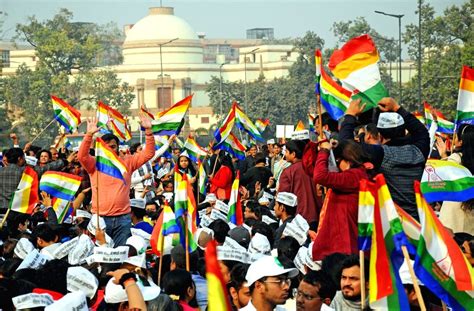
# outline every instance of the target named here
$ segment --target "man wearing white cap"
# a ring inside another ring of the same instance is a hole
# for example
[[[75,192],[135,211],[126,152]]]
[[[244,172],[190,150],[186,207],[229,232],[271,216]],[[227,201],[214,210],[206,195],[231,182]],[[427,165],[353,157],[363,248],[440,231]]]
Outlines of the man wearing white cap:
[[[280,225],[275,232],[275,241],[274,243],[276,249],[280,239],[285,228],[287,223],[292,221],[295,217],[297,206],[297,198],[295,194],[288,192],[279,192],[276,197],[274,208],[275,216],[281,221]]]
[[[288,298],[291,280],[290,279],[298,275],[298,270],[295,268],[285,269],[281,263],[277,258],[270,256],[264,256],[259,259],[250,265],[246,275],[246,279],[250,290],[251,298],[246,307],[239,309],[243,311],[250,311],[257,310],[261,311],[278,310],[285,310],[284,308],[277,306],[284,304]]]

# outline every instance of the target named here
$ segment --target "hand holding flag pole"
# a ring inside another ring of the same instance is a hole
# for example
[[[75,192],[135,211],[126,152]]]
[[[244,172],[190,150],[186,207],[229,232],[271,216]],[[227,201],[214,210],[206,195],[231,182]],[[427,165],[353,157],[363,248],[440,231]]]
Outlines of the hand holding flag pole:
[[[98,121],[96,117],[91,117],[86,120],[87,122],[87,128],[86,133],[92,136],[100,130],[100,127],[97,126],[97,121]],[[96,173],[96,196],[97,216],[97,228],[100,228],[99,221],[99,175],[97,170]]]

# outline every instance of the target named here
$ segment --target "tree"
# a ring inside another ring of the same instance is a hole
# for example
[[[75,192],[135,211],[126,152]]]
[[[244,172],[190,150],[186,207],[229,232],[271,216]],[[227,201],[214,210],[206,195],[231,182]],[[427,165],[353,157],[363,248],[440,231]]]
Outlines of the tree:
[[[473,30],[474,2],[467,2],[459,6],[449,6],[442,15],[436,16],[434,8],[428,3],[422,3],[421,10],[422,25],[421,32],[422,56],[418,52],[418,25],[413,24],[407,25],[403,38],[408,45],[408,53],[417,60],[422,57],[421,82],[421,87],[422,100],[426,100],[437,109],[439,109],[449,117],[453,119],[456,106],[460,75],[462,65],[474,66],[474,37]],[[412,104],[410,108],[415,111],[421,108],[421,103],[418,103],[418,73],[406,86],[404,92]]]
[[[110,24],[101,26],[90,23],[82,23],[72,22],[72,13],[62,8],[52,19],[40,22],[34,16],[29,18],[29,23],[17,26],[16,40],[24,39],[34,47],[39,60],[36,68],[19,67],[15,75],[5,80],[5,100],[14,106],[21,114],[21,127],[25,129],[25,135],[31,138],[39,133],[53,118],[52,104],[50,98],[51,94],[61,97],[74,106],[82,108],[90,108],[95,105],[97,101],[101,100],[123,112],[128,110],[134,97],[132,88],[126,83],[121,83],[116,74],[109,70],[97,68],[97,63],[115,63],[121,60],[115,56],[114,47],[117,41],[119,31]],[[51,126],[46,132],[45,137],[53,138],[57,133],[57,126]],[[101,60],[99,56],[106,56],[111,58]]]

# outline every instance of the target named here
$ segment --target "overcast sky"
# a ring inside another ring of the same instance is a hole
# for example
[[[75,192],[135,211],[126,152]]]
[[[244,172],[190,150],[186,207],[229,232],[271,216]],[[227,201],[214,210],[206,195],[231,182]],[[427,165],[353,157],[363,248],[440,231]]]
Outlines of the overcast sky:
[[[299,37],[309,30],[314,31],[326,41],[326,46],[332,46],[336,43],[331,31],[331,27],[334,22],[353,19],[359,16],[365,17],[371,25],[384,35],[398,38],[398,24],[397,19],[375,14],[374,9],[389,13],[406,15],[402,20],[403,25],[418,22],[415,13],[417,6],[417,0],[262,0],[163,0],[163,6],[171,6],[175,8],[175,15],[182,17],[193,27],[196,32],[204,32],[208,38],[245,38],[246,29],[261,27],[274,27],[276,38],[293,37]],[[28,16],[35,15],[40,19],[49,19],[61,8],[67,8],[73,12],[75,21],[94,22],[102,24],[113,21],[121,28],[126,24],[133,24],[146,15],[149,7],[160,5],[160,1],[140,0],[0,0],[0,11],[6,12],[8,16],[0,16],[5,22],[3,29],[3,40],[11,38],[14,34],[14,28],[17,23],[24,23]],[[467,0],[429,0],[439,14],[448,6],[462,4]]]

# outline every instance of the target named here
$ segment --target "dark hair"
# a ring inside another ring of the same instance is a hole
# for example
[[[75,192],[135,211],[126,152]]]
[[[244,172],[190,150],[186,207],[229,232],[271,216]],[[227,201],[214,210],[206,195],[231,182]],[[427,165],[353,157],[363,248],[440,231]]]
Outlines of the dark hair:
[[[294,260],[300,248],[300,244],[299,243],[294,237],[288,236],[284,236],[279,240],[277,248],[277,253],[279,258],[284,256],[292,261]]]
[[[120,142],[117,136],[111,133],[107,133],[102,136],[101,137],[102,140],[107,143],[112,140],[115,140],[118,146],[120,143]]]
[[[37,238],[40,238],[46,242],[54,242],[57,236],[58,236],[54,229],[48,224],[44,223],[40,224],[34,228],[32,234],[31,239],[33,240],[31,241],[36,247],[37,245]]]
[[[131,145],[130,148],[130,153],[132,154],[136,153],[138,149],[141,145],[141,143],[135,143]]]
[[[334,152],[336,159],[341,158],[352,163],[352,167],[361,167],[364,163],[369,161],[369,158],[364,151],[361,145],[352,140],[343,140],[339,142],[339,143]]]
[[[266,159],[265,155],[261,152],[258,152],[255,157],[255,164],[262,163],[266,163]]]
[[[243,286],[246,281],[246,276],[249,266],[249,265],[241,263],[239,263],[234,266],[230,272],[230,281],[227,285],[228,290],[232,287],[238,290],[243,287]]]
[[[39,161],[40,159],[40,157],[43,152],[46,152],[48,155],[50,160],[52,160],[52,155],[50,151],[45,149],[43,149],[39,151],[36,153],[36,157]]]
[[[171,249],[171,254],[170,252],[171,257],[171,261],[175,263],[177,269],[186,269],[186,257],[184,247],[180,244],[178,244]]]
[[[191,274],[187,271],[182,269],[177,269],[167,273],[164,277],[163,282],[163,287],[166,294],[171,295],[178,295],[180,300],[185,300],[187,295],[187,291],[189,287],[193,287],[194,285]]]
[[[131,206],[131,211],[137,218],[142,219],[143,219],[144,216],[146,216],[146,210],[141,208]]]
[[[284,206],[286,213],[291,216],[295,216],[296,215],[297,207],[298,206],[291,206],[284,204],[280,202],[277,203],[282,204],[280,205]]]
[[[286,145],[286,149],[291,153],[295,152],[295,155],[297,159],[302,159],[303,155],[304,145],[305,144],[300,141],[290,140],[292,141],[287,142]]]
[[[188,167],[186,169],[192,177],[196,175],[196,170],[192,161],[189,157],[184,155],[180,155],[177,160],[177,162],[176,164],[180,170],[185,170],[180,165],[180,161],[179,161],[181,157],[184,157],[188,159]]]
[[[321,114],[322,124],[321,122],[322,126],[327,125],[328,125],[329,131],[334,132],[338,131],[338,123],[335,119],[334,121],[329,114],[330,113],[325,112]],[[313,122],[313,125],[316,125],[316,120],[320,119],[319,118],[319,115],[316,115]]]
[[[222,150],[219,154],[219,161],[221,165],[219,166],[225,166],[229,168],[231,170],[232,174],[232,180],[235,179],[235,174],[233,165],[231,157],[223,151]]]
[[[230,229],[229,225],[224,221],[221,219],[217,219],[215,220],[209,224],[208,228],[213,230],[214,232],[214,238],[217,242],[221,244],[224,243],[226,236],[228,236],[228,233]]]
[[[375,137],[377,137],[379,135],[379,131],[376,125],[377,124],[372,123],[368,123],[370,124],[365,125],[364,129],[366,134],[369,134]]]
[[[252,148],[257,148],[258,149],[256,144],[250,144],[246,150],[248,151]]]
[[[340,253],[332,253],[324,258],[322,261],[321,270],[326,272],[331,278],[331,279],[336,286],[339,291],[340,287],[340,272],[342,263],[348,256],[348,255]]]
[[[273,231],[269,225],[263,222],[259,221],[254,224],[251,231],[252,237],[257,233],[259,233],[267,237],[268,240],[270,244],[270,248],[273,249],[274,242],[274,238]]]
[[[45,264],[42,268],[37,271],[36,276],[36,284],[41,288],[55,291],[63,294],[67,294],[67,272],[69,265],[66,261],[55,259],[47,262]]]
[[[256,215],[259,220],[261,220],[262,216],[261,207],[259,203],[254,200],[248,200],[245,205],[245,207],[249,209],[250,211]]]
[[[345,258],[341,263],[340,276],[342,275],[343,270],[356,266],[360,268],[360,259],[358,255],[356,255],[352,254]],[[369,269],[364,269],[364,274],[366,282],[368,282],[369,278]],[[369,260],[365,259],[364,260],[365,267],[368,267],[368,261]]]
[[[5,156],[9,164],[18,164],[19,159],[23,158],[24,157],[24,153],[22,149],[21,148],[17,148],[15,147],[16,148],[12,148],[6,151]]]
[[[321,270],[319,271],[310,271],[303,277],[302,281],[312,285],[318,287],[318,295],[323,299],[329,298],[331,301],[335,295],[337,290],[335,285],[328,274]]]

